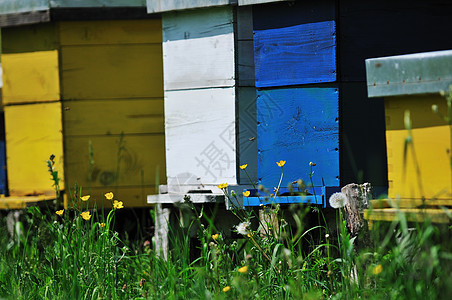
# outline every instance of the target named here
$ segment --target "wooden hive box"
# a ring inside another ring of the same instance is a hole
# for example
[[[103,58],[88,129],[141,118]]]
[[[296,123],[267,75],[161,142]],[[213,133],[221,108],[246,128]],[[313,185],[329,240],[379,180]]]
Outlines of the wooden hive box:
[[[451,124],[440,116],[450,117],[446,98],[440,95],[440,91],[448,91],[452,83],[452,50],[447,50],[406,55],[370,59],[366,59],[367,80],[369,97],[385,97],[386,134],[388,158],[389,200],[377,204],[376,208],[366,214],[369,220],[390,220],[397,217],[397,207],[410,214],[409,220],[418,221],[424,219],[424,215],[431,217],[433,222],[449,222],[449,218],[439,206],[452,206],[451,137]],[[436,106],[437,113],[432,111],[432,106]]]
[[[34,195],[53,195],[54,191],[45,163],[52,153],[56,156],[56,166],[66,188],[73,189],[75,183],[82,187],[84,195],[90,193],[94,201],[103,199],[103,193],[111,191],[129,207],[140,207],[146,205],[145,196],[157,192],[159,184],[166,183],[164,141],[162,57],[161,46],[161,19],[133,19],[136,14],[130,14],[128,20],[117,20],[114,16],[119,10],[97,8],[93,11],[84,9],[91,4],[82,1],[76,2],[82,7],[75,10],[91,13],[91,18],[98,16],[107,20],[75,21],[59,21],[70,15],[75,20],[77,14],[67,13],[77,4],[61,1],[51,1],[47,11],[54,12],[53,6],[59,9],[52,15],[57,21],[17,26],[2,27],[2,61],[4,65],[4,101],[6,132],[8,178],[10,196],[19,197]],[[130,12],[126,8],[122,17],[126,17]],[[131,2],[122,6],[139,5]],[[13,18],[3,16],[4,22]],[[121,6],[119,1],[111,4]]]
[[[191,7],[196,9],[162,13],[164,86],[165,102],[165,134],[168,183],[159,197],[149,197],[148,202],[170,203],[182,201],[184,194],[191,194],[192,202],[207,202],[214,201],[224,194],[216,185],[226,182],[231,185],[250,184],[246,174],[239,174],[239,164],[250,163],[249,171],[252,178],[255,177],[256,161],[255,134],[256,130],[255,99],[251,13],[251,8],[240,8],[236,10],[231,6],[219,3],[214,7],[197,6],[195,2]],[[177,6],[170,6],[165,10],[178,10]],[[147,3],[149,11],[154,11],[155,7],[150,8],[152,1]]]

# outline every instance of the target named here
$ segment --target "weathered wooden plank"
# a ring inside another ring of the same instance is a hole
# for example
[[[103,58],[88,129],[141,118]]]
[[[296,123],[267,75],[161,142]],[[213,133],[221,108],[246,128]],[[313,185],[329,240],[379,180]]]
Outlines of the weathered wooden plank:
[[[217,88],[213,89],[188,90],[180,91],[169,91],[165,93],[165,129],[168,185],[207,184],[218,184],[223,182],[236,183],[236,158],[235,123],[235,88]]]
[[[253,87],[239,87],[237,96],[238,100],[238,144],[239,142],[238,152],[239,166],[247,164],[246,172],[238,168],[240,183],[241,185],[252,184],[251,181],[255,183],[257,182],[257,128],[256,105],[256,89]]]
[[[384,104],[383,98],[369,101],[366,91],[366,84],[363,82],[346,82],[341,84],[339,96],[341,104],[339,108],[340,112],[340,143],[341,147],[340,156],[340,175],[341,187],[351,182],[367,182],[371,183],[373,187],[387,187],[387,167]]]
[[[91,45],[114,44],[131,44],[154,43],[162,43],[162,31],[160,18],[153,20],[123,20],[101,21],[95,21],[59,22],[59,37],[61,45],[65,46],[70,45]]]
[[[237,26],[236,35],[237,43],[238,85],[241,86],[255,86],[254,55],[253,34],[252,11],[252,7],[238,7],[236,11],[237,13]]]
[[[448,90],[450,85],[452,85],[452,75],[450,71],[452,68],[452,50],[437,51],[387,57],[370,59],[366,59],[366,69],[368,92],[369,97],[376,97],[433,93],[437,93],[442,90]]]
[[[435,207],[448,206],[452,206],[452,199],[428,199],[424,200],[420,199],[380,199],[376,200],[370,200],[370,206],[375,209],[395,207],[394,208],[400,207],[398,208],[405,208],[428,207]]]
[[[61,102],[48,103],[6,106],[5,108],[5,124],[9,193],[13,196],[22,196],[32,194],[45,194],[50,195],[54,194],[53,182],[50,180],[46,161],[53,153],[56,157],[56,167],[59,173],[59,177],[64,178],[63,161],[63,144],[61,110]],[[64,186],[63,180],[60,185]]]
[[[163,99],[124,99],[120,100],[63,101],[64,111],[64,120],[65,136],[106,135],[131,134],[164,133],[164,114]]]
[[[165,170],[165,161],[164,138],[164,134],[143,134],[139,135],[124,135],[121,142],[121,135],[101,136],[65,137],[65,141],[66,181],[70,187],[77,183],[84,188],[95,187],[107,189],[127,187],[154,186],[157,184],[162,184],[166,182]],[[89,141],[91,141],[93,154],[94,164],[91,175],[91,181],[89,180],[90,176],[89,155]]]
[[[151,44],[135,45],[129,44],[127,45],[83,46],[66,46],[61,48],[61,62],[62,90],[64,99],[106,99],[155,97],[162,98],[163,94],[161,48],[160,44]]]
[[[47,10],[43,11],[36,11],[17,13],[2,15],[0,15],[0,27],[4,28],[5,27],[21,25],[33,24],[46,22],[50,22],[50,12]]]
[[[377,3],[355,0],[342,0],[339,7],[340,23],[340,50],[341,56],[338,62],[340,64],[342,81],[365,81],[365,59],[379,57],[422,52],[452,49],[452,40],[442,38],[450,33],[450,13],[452,9],[452,3],[446,0],[424,1],[420,0],[410,1],[394,1],[384,0]],[[403,30],[399,30],[402,24]]]
[[[335,25],[334,21],[324,21],[326,22],[311,23],[282,28],[262,30],[256,30],[254,36],[255,62],[256,86],[261,87],[281,86],[325,82],[331,82],[336,80],[336,55]]]
[[[57,35],[57,30],[54,23],[44,23],[46,24],[27,25],[4,28],[1,29],[2,37],[2,54],[30,52],[56,50],[58,46]]]
[[[3,90],[3,103],[7,105],[13,103],[19,103],[41,101],[52,101],[60,99],[60,93],[58,65],[58,53],[55,49],[51,51],[44,51],[23,53],[5,54],[2,55],[2,65],[4,74],[3,79],[4,83]]]
[[[162,19],[163,31],[164,90],[173,90],[193,88],[220,87],[235,86],[234,42],[232,8],[221,7],[176,13],[165,14]]]
[[[96,1],[90,0],[47,0],[52,8],[57,8],[66,7],[70,8],[75,7],[73,8],[85,7],[87,8],[94,7],[146,7],[146,0],[94,0]]]
[[[339,186],[339,135],[338,112],[338,90],[334,88],[287,88],[281,89],[261,90],[257,92],[257,112],[258,172],[259,182],[268,188],[277,186],[281,175],[280,170],[276,163],[282,160],[286,161],[282,186],[287,186],[288,183],[301,179],[306,183],[310,183],[310,161],[317,164],[313,168],[314,174],[312,179],[315,186]]]
[[[178,10],[190,9],[195,8],[202,8],[214,6],[218,6],[227,5],[235,0],[226,0],[147,0],[147,5],[148,13],[155,13],[171,11]]]
[[[447,115],[447,109],[446,100],[438,95],[429,95],[427,96],[417,96],[393,97],[385,99],[386,131],[388,162],[389,197],[394,199],[399,198],[420,199],[424,197],[428,199],[452,199],[452,176],[449,153],[450,143],[450,128],[442,119],[431,111],[432,104],[436,104],[443,115]],[[408,133],[404,125],[404,118],[405,110],[409,110],[412,124],[412,144],[410,144],[406,153],[404,151],[405,143]]]
[[[391,221],[400,220],[400,214],[404,215],[407,221],[414,222],[423,222],[429,220],[434,223],[450,223],[450,219],[446,212],[442,209],[410,209],[408,208],[404,209],[389,208],[385,209],[369,209],[364,211],[364,216],[367,220],[372,221]]]
[[[284,1],[289,1],[287,0],[238,0],[238,5],[249,5],[260,4],[273,2]]]

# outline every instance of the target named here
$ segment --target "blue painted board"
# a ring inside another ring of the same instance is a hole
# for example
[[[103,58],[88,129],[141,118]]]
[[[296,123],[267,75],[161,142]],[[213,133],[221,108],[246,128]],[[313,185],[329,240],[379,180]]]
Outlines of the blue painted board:
[[[332,82],[336,80],[336,52],[335,21],[325,21],[316,23],[310,23],[287,27],[254,31],[255,71],[256,87],[264,87],[283,86],[327,82]]]
[[[258,176],[259,182],[269,189],[278,185],[281,173],[281,168],[277,166],[276,161],[285,160],[283,181],[281,186],[286,186],[291,182],[301,179],[308,183],[310,182],[310,162],[315,162],[313,178],[314,186],[339,186],[339,133],[338,110],[338,88],[305,88],[288,88],[261,90],[257,90],[257,108]]]

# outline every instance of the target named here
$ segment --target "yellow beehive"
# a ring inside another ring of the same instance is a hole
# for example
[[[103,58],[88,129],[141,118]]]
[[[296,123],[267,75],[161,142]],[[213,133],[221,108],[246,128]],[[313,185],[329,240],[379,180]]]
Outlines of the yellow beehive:
[[[66,188],[73,189],[75,182],[82,187],[85,194],[91,193],[93,200],[101,200],[104,192],[112,191],[128,206],[144,206],[146,195],[158,192],[158,184],[166,182],[165,171],[163,103],[163,81],[160,20],[116,20],[102,21],[53,22],[42,24],[2,28],[2,58],[4,77],[3,101],[5,108],[5,119],[8,176],[10,196],[52,195],[54,191],[45,162],[52,153],[56,156],[56,167]]]
[[[445,212],[438,206],[452,206],[452,163],[451,142],[452,128],[445,117],[449,116],[446,98],[439,93],[448,90],[452,82],[452,51],[439,51],[432,52],[390,57],[366,60],[369,97],[385,97],[386,132],[388,177],[388,196],[390,200],[378,204],[379,208],[374,209],[368,217],[372,220],[390,220],[397,216],[396,210],[392,208],[381,208],[390,206],[400,208],[408,214],[409,220],[416,221],[424,220],[427,215],[435,222],[450,222]]]

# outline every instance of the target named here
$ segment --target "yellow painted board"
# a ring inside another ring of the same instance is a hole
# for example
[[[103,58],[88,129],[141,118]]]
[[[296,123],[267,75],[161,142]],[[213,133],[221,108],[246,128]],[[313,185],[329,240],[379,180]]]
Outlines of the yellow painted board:
[[[164,114],[163,99],[154,98],[150,99],[132,99],[110,100],[94,100],[64,101],[63,103],[65,136],[102,135],[129,134],[164,133]]]
[[[399,214],[401,213],[405,215],[407,221],[414,222],[422,222],[428,219],[434,223],[450,223],[450,219],[444,210],[440,209],[405,209],[385,208],[387,209],[382,209],[364,210],[364,218],[370,221],[391,221],[399,219]]]
[[[6,105],[16,103],[52,101],[61,99],[60,98],[58,59],[58,53],[56,49],[51,51],[44,51],[24,53],[6,54],[2,54],[3,82],[3,104]]]
[[[85,187],[82,187],[82,195],[89,195],[91,196],[89,200],[83,204],[91,208],[97,207],[98,208],[111,208],[112,202],[105,199],[104,194],[108,192],[114,192],[114,200],[122,201],[125,208],[136,207],[151,207],[151,205],[147,204],[146,197],[147,195],[154,194],[158,193],[158,187],[150,186],[138,186],[136,187],[123,187],[115,188],[101,187],[97,187],[89,189]],[[73,206],[72,201],[69,196],[68,205],[69,207]]]
[[[53,196],[50,196],[41,195],[37,196],[33,196],[11,197],[6,197],[0,198],[0,209],[22,209],[42,201],[54,200],[57,197]]]
[[[29,25],[25,25],[9,27],[5,27],[1,29],[2,47],[2,54],[33,52],[54,50],[58,49],[57,30],[54,22],[50,22],[48,23],[44,23]]]
[[[81,46],[63,46],[61,51],[62,69],[62,89],[63,99],[69,100],[78,99],[115,99],[152,97],[163,98],[163,79],[162,52],[160,44],[145,44],[139,45]]]
[[[164,139],[164,134],[140,134],[136,135],[124,135],[121,145],[120,143],[121,137],[117,135],[113,136],[69,137],[65,137],[65,143],[66,179],[70,188],[77,182],[81,186],[86,189],[90,187],[101,187],[107,189],[111,189],[115,187],[135,187],[144,185],[149,186],[156,184],[156,171],[158,175],[158,184],[162,184],[166,183],[166,175]],[[94,164],[90,184],[89,177],[90,171],[89,162],[89,140],[92,144]],[[120,148],[119,171],[119,177],[116,176],[118,169],[118,151]]]
[[[444,98],[437,96],[411,96],[409,97],[399,97],[387,98],[385,104],[385,111],[387,120],[386,134],[388,154],[388,171],[389,189],[388,196],[394,199],[398,198],[405,199],[420,199],[424,197],[428,199],[452,199],[452,176],[448,151],[450,147],[450,129],[440,117],[432,112],[431,108],[432,104],[438,105],[441,113],[446,116],[447,107]],[[404,113],[407,108],[410,112],[412,123],[412,141],[405,156],[404,152],[405,142],[409,132],[404,128]]]
[[[61,45],[89,45],[112,44],[128,44],[151,43],[156,43],[160,44],[162,41],[162,27],[160,18],[150,20],[118,20],[88,21],[60,22],[59,27],[60,41]]]
[[[452,199],[435,199],[431,200],[411,199],[399,199],[395,200],[389,199],[383,199],[379,200],[370,200],[370,206],[374,208],[387,208],[391,207],[408,208],[412,208],[424,206],[434,206],[438,207],[443,206],[452,206]]]
[[[5,121],[7,166],[9,191],[11,196],[35,195],[43,194],[50,195],[54,195],[54,191],[46,163],[51,154],[55,154],[56,168],[59,172],[59,177],[64,179],[63,164],[63,145],[61,111],[61,102],[54,102],[52,103],[44,103],[20,105],[8,106],[5,107]],[[63,180],[60,185],[63,186]]]

